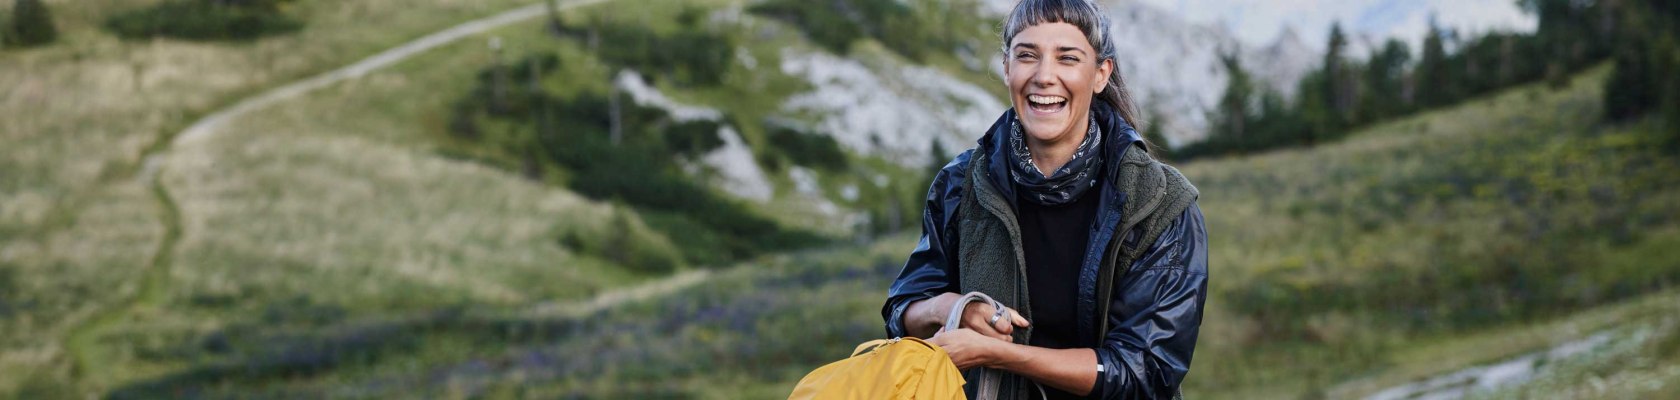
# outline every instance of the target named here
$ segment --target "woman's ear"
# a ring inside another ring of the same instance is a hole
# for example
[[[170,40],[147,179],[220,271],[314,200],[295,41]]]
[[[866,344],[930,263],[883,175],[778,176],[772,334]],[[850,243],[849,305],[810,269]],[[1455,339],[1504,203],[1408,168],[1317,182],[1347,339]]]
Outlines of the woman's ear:
[[[1105,59],[1099,64],[1098,71],[1098,80],[1099,84],[1095,90],[1095,94],[1100,94],[1105,90],[1109,83],[1114,69],[1114,60],[1110,59]]]

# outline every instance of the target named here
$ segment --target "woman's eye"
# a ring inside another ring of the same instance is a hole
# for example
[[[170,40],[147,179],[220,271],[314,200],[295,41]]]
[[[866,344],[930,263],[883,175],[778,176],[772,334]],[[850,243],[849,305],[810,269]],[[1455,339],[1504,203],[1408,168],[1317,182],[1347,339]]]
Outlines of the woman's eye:
[[[1079,58],[1072,56],[1065,56],[1060,58],[1063,62],[1077,63],[1080,61]]]
[[[1025,60],[1034,58],[1034,55],[1031,53],[1022,52],[1017,54],[1016,59]]]

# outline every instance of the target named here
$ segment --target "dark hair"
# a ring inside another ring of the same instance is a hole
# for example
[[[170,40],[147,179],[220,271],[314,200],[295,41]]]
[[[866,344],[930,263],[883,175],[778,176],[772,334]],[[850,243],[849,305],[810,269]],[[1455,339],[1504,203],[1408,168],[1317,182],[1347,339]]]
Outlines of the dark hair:
[[[1015,36],[1025,29],[1039,24],[1061,22],[1073,25],[1084,33],[1088,42],[1098,54],[1099,60],[1109,60],[1114,68],[1108,79],[1108,89],[1097,95],[1098,99],[1111,107],[1128,123],[1138,130],[1143,130],[1143,122],[1138,118],[1139,114],[1122,77],[1118,60],[1118,51],[1110,30],[1110,20],[1100,7],[1091,0],[1021,0],[1003,22],[1002,35],[1004,55],[1009,53],[1008,47]]]

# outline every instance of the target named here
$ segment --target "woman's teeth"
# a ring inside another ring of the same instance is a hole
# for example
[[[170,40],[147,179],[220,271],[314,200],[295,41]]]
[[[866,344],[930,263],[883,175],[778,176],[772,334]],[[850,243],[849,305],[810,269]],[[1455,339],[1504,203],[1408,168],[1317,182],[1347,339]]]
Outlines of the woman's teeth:
[[[1037,104],[1052,104],[1064,102],[1067,100],[1062,97],[1054,96],[1034,95],[1030,95],[1028,98],[1030,102]]]
[[[1067,98],[1057,96],[1035,95],[1028,95],[1029,105],[1036,111],[1045,112],[1055,112],[1060,110],[1066,104]]]

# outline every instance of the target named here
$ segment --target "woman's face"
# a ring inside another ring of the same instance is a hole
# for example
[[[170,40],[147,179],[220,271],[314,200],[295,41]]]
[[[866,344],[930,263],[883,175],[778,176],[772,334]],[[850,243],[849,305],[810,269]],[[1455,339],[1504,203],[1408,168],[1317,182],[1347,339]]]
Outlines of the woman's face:
[[[1014,108],[1027,135],[1040,142],[1056,143],[1071,140],[1082,141],[1092,98],[1104,89],[1112,69],[1112,62],[1100,59],[1079,28],[1064,22],[1038,24],[1027,28],[1012,38],[1005,61],[1005,73]]]

